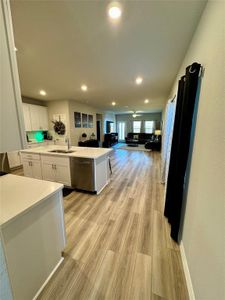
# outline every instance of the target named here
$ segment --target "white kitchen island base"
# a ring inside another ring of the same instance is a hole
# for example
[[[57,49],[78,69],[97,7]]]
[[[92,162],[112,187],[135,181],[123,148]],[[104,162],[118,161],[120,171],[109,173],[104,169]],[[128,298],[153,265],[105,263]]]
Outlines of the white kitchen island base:
[[[65,235],[64,218],[62,192],[62,184],[54,183],[12,175],[6,175],[0,178],[1,188],[1,239],[3,247],[8,275],[10,280],[13,299],[20,300],[28,300],[35,299],[52,275],[55,270],[62,261],[62,252],[65,246]]]
[[[57,182],[61,183],[68,187],[91,192],[96,192],[98,195],[110,181],[109,157],[113,149],[81,147],[71,147],[68,153],[66,153],[68,147],[62,146],[51,146],[40,147],[33,149],[29,149],[21,150],[21,157],[25,176]],[[59,151],[66,151],[63,153]]]

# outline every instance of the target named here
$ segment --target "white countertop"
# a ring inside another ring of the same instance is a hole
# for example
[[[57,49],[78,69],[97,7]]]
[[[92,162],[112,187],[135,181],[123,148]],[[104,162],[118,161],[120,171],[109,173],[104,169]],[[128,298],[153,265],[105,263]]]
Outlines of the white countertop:
[[[72,147],[69,149],[75,151],[71,153],[60,153],[48,152],[55,149],[66,150],[67,150],[67,146],[51,145],[48,146],[42,146],[35,148],[30,149],[26,149],[19,151],[22,153],[32,153],[50,155],[72,157],[78,157],[96,159],[100,157],[106,155],[108,155],[114,150],[110,148],[103,148],[83,147]]]
[[[5,224],[18,216],[56,192],[63,188],[62,184],[46,181],[31,178],[9,174],[0,177],[0,226],[4,226]]]

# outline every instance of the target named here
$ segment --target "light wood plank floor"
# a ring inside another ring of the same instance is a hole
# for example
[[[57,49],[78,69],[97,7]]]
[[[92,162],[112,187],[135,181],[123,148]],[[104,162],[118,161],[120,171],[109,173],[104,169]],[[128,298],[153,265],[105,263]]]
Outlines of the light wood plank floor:
[[[92,195],[84,193],[73,192],[64,199],[67,242],[64,261],[45,288],[38,299],[56,299],[65,300],[70,299],[79,300],[100,299],[143,300],[147,299],[158,300],[172,299],[183,300],[188,299],[188,295],[183,272],[179,248],[169,237],[169,227],[167,221],[163,216],[164,205],[163,200],[164,187],[160,184],[160,154],[155,152],[128,151],[119,149],[114,151],[112,159],[113,173],[111,182],[100,195]]]

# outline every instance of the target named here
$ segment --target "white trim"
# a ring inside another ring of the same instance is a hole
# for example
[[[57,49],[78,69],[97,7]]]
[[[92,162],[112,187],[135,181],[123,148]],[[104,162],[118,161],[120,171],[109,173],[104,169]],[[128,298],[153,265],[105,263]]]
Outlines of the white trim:
[[[61,257],[61,258],[53,270],[47,278],[36,294],[32,300],[36,300],[40,294],[51,278],[55,272],[61,264],[63,262],[64,258],[65,257]]]
[[[195,300],[195,296],[193,287],[190,272],[188,266],[187,260],[183,243],[181,240],[180,246],[180,250],[182,262],[185,276],[187,286],[189,297],[190,300]]]

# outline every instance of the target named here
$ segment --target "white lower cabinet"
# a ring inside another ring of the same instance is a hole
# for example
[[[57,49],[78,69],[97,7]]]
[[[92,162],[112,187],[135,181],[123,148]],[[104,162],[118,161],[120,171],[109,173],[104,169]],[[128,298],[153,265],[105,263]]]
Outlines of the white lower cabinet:
[[[23,167],[24,174],[26,177],[30,177],[38,179],[42,179],[42,171],[41,164],[40,155],[36,155],[23,154],[22,152],[21,156]]]
[[[67,186],[71,186],[70,164],[69,158],[67,157],[56,157],[42,155],[41,157],[42,163],[42,171],[43,179],[46,180],[57,182],[61,183]]]

